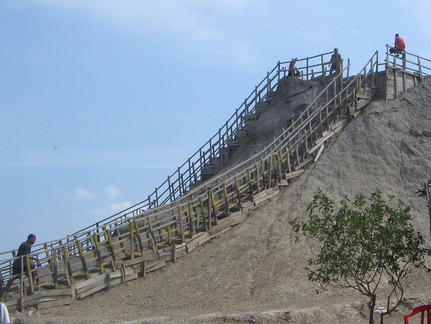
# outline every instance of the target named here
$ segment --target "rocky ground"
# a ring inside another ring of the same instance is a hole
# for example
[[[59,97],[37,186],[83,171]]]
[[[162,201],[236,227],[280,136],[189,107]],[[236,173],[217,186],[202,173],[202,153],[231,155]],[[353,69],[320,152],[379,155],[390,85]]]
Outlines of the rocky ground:
[[[429,220],[426,200],[414,194],[431,175],[431,81],[427,81],[393,101],[373,101],[362,115],[355,120],[328,147],[317,163],[313,164],[302,176],[269,202],[255,210],[245,222],[219,237],[210,241],[193,252],[162,270],[76,302],[72,305],[11,315],[25,323],[279,323],[368,323],[366,301],[360,294],[352,290],[333,287],[323,292],[318,285],[307,280],[307,273],[304,269],[308,260],[316,250],[316,244],[304,239],[296,244],[289,221],[296,217],[306,217],[306,206],[311,202],[314,193],[319,187],[336,202],[344,195],[368,194],[377,189],[382,190],[384,195],[394,195],[412,207],[414,226],[426,236],[429,242]],[[396,312],[386,318],[385,323],[402,323],[403,315],[409,313],[414,306],[431,303],[431,293],[429,287],[429,274],[417,270],[405,283],[405,301]]]

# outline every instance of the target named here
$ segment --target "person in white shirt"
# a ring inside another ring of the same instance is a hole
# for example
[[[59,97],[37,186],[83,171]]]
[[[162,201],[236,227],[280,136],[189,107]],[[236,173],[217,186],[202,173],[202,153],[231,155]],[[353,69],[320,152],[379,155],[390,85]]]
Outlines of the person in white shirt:
[[[0,324],[10,324],[9,312],[8,311],[7,306],[2,303],[0,303]]]

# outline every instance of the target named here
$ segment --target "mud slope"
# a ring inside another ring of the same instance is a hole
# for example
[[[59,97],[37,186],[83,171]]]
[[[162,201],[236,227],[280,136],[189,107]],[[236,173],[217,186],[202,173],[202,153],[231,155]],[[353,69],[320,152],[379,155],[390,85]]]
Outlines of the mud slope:
[[[308,281],[304,269],[313,250],[313,243],[302,240],[300,244],[295,244],[289,221],[296,217],[304,217],[306,207],[318,187],[338,202],[342,195],[368,194],[378,188],[385,194],[393,194],[411,206],[416,226],[429,238],[429,221],[425,200],[413,194],[431,175],[431,81],[426,82],[402,95],[399,99],[390,102],[376,101],[369,105],[363,115],[349,125],[346,130],[335,139],[318,162],[310,167],[301,178],[282,191],[276,198],[253,212],[245,223],[206,244],[164,270],[77,302],[70,306],[55,308],[34,312],[30,318],[24,314],[19,316],[29,323],[250,323],[368,323],[364,317],[367,311],[362,295],[350,290],[333,289],[316,294],[318,287]],[[428,286],[429,276],[417,271],[407,282],[406,301],[387,323],[402,323],[402,314],[409,312],[413,306],[431,302],[431,293]]]

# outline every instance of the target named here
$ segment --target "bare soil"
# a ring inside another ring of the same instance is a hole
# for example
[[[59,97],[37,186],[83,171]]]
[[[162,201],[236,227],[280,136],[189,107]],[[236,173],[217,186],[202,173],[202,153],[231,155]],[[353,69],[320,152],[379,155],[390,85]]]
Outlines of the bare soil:
[[[429,241],[429,217],[425,199],[417,197],[415,193],[431,176],[431,81],[427,80],[422,84],[410,90],[398,99],[389,102],[375,101],[333,141],[318,161],[309,168],[302,176],[269,202],[256,209],[244,223],[205,244],[162,270],[76,302],[71,305],[37,311],[32,310],[11,315],[25,323],[280,323],[368,323],[368,311],[365,298],[354,290],[332,287],[324,292],[317,284],[307,281],[306,262],[316,251],[316,243],[303,239],[296,244],[289,221],[297,217],[306,217],[306,209],[317,189],[321,189],[337,202],[344,195],[368,194],[379,188],[386,195],[394,195],[412,207],[415,227],[422,232]],[[385,323],[402,323],[403,315],[409,313],[413,307],[431,303],[431,292],[429,288],[429,274],[418,270],[405,281],[405,301],[397,310],[385,319]],[[380,301],[378,307],[385,305]]]

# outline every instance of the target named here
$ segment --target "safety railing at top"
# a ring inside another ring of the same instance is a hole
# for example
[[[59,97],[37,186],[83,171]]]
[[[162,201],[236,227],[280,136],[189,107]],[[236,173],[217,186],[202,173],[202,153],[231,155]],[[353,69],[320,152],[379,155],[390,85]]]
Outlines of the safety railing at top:
[[[390,53],[390,51],[393,47],[386,44],[386,58],[385,62],[386,66],[390,67],[404,70],[412,74],[416,75],[421,79],[425,77],[431,76],[431,60],[420,56],[415,54],[404,51],[398,54],[394,53]]]
[[[336,94],[332,99],[326,100],[324,104],[318,106],[318,101],[322,94],[316,97],[301,114],[298,118],[293,121],[292,124],[277,137],[273,141],[266,149],[267,153],[265,154],[272,154],[286,145],[286,142],[290,141],[292,136],[305,127],[308,121],[312,119],[323,111],[328,109],[329,105],[340,106],[347,100],[353,100],[352,96],[357,92],[369,88],[376,86],[376,76],[379,71],[378,52],[377,50],[359,73],[351,79],[348,74],[344,79],[345,81],[341,90],[337,90],[338,84],[337,82],[330,82],[322,92],[328,92],[329,88],[333,88],[332,93]],[[346,71],[348,71],[349,64],[347,64]]]
[[[80,240],[86,241],[89,237],[95,233],[102,232],[104,228],[120,226],[128,221],[132,218],[142,214],[146,209],[141,207],[143,203],[139,203],[124,211],[103,220],[65,238],[46,242],[42,245],[36,245],[34,248],[34,254],[46,253],[47,250],[55,249],[75,241]],[[234,168],[229,170],[229,174],[237,172],[238,168],[244,168],[246,164],[254,163],[263,156],[270,155],[284,145],[289,138],[295,134],[295,130],[302,129],[300,125],[304,125],[304,121],[314,116],[313,114],[319,110],[316,107],[317,97],[293,124],[279,136],[262,152]],[[355,87],[359,89],[370,86],[374,79],[373,74],[378,73],[378,52],[376,52],[370,60],[357,76],[348,82],[345,89]],[[206,187],[211,187],[220,180],[220,177],[226,177],[226,173],[223,173],[209,180],[205,184]],[[307,63],[304,68],[307,72],[317,74],[310,68],[315,65],[310,64],[310,58],[299,61],[306,61]],[[0,260],[15,255],[16,250],[0,253]],[[333,102],[342,102],[342,95],[339,93],[337,98],[332,99]],[[335,87],[336,82],[332,81],[325,89],[327,94],[329,87]],[[277,68],[272,71],[276,70],[280,72],[274,75],[280,75],[281,72],[286,73],[285,69],[281,68]],[[344,79],[349,80],[348,71],[348,66],[344,71],[345,76]],[[268,77],[272,74],[268,73],[267,80],[273,80],[266,82],[269,84],[276,79]],[[320,63],[316,65],[327,65],[326,61],[322,59]],[[159,209],[165,206],[160,206],[154,209],[154,214]],[[185,199],[189,199],[186,197],[194,192],[190,192],[184,195]],[[278,67],[282,66],[285,63],[278,63]],[[322,58],[327,53],[317,57]],[[272,86],[268,89],[274,90]],[[301,65],[297,65],[301,70]],[[327,105],[322,108],[327,109]],[[74,247],[69,247],[72,251]],[[333,93],[338,92],[334,89]],[[347,91],[344,95],[347,96]],[[277,85],[279,80],[277,78]]]
[[[89,269],[81,268],[77,270],[72,267],[60,267],[59,263],[67,263],[71,257],[76,262],[84,259],[88,262],[93,262],[95,269],[103,273],[103,267],[109,265],[103,259],[102,253],[104,249],[111,252],[111,260],[116,260],[112,255],[117,250],[132,256],[136,253],[141,256],[145,250],[156,250],[161,247],[177,242],[184,242],[185,236],[191,236],[204,225],[204,231],[211,227],[212,219],[217,219],[218,215],[228,212],[231,207],[242,203],[242,195],[256,195],[269,188],[277,186],[282,174],[296,170],[307,160],[317,142],[322,140],[330,127],[345,118],[349,111],[348,107],[355,101],[357,93],[365,92],[375,87],[378,70],[378,52],[376,52],[361,71],[355,77],[343,76],[349,68],[339,73],[292,123],[269,145],[261,152],[210,179],[196,191],[186,193],[173,204],[167,204],[164,209],[155,208],[127,218],[117,218],[100,225],[72,235],[64,239],[48,242],[34,246],[32,254],[40,260],[40,269],[55,269],[47,276],[55,277],[54,284],[65,283],[69,285],[74,276],[73,272],[81,274],[83,269],[89,279]],[[0,270],[6,280],[11,276],[11,267],[14,257],[0,263]],[[111,237],[115,232],[118,236],[115,242]],[[120,248],[112,246],[115,244],[121,245]],[[136,240],[141,235],[142,239]],[[343,82],[339,82],[342,76]],[[128,230],[124,231],[125,226]]]
[[[192,186],[199,183],[200,177],[204,166],[209,163],[211,157],[218,157],[222,148],[227,147],[227,142],[235,136],[236,132],[244,126],[244,120],[243,116],[254,113],[256,104],[266,99],[267,95],[276,89],[280,80],[288,74],[288,68],[290,61],[278,63],[255,88],[253,91],[235,111],[222,128],[201,147],[184,163],[159,186],[143,201],[83,229],[78,232],[84,232],[92,228],[96,228],[104,224],[118,221],[120,222],[140,214],[144,211],[158,207],[174,201],[189,191]],[[296,66],[301,72],[301,78],[307,80],[313,79],[327,74],[333,52],[328,52],[322,54],[297,60]]]

